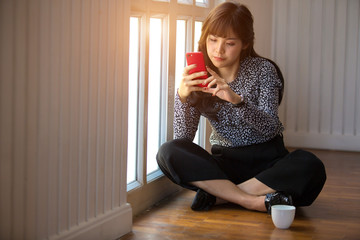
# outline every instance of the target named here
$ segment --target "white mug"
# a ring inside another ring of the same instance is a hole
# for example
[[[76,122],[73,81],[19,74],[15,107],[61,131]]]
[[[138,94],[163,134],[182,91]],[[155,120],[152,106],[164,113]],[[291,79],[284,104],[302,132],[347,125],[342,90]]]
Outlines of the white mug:
[[[295,212],[296,208],[294,206],[286,205],[273,205],[271,208],[271,214],[272,220],[275,226],[280,229],[286,229],[290,227],[293,221],[295,216]]]

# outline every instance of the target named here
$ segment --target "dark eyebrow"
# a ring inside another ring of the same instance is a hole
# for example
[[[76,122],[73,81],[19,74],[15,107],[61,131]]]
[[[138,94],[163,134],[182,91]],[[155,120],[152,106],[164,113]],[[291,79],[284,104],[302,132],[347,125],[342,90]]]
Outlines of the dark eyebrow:
[[[225,37],[225,39],[228,40],[238,40],[240,39],[235,37],[233,38],[227,38]],[[209,36],[212,36],[218,38],[224,38],[224,37],[221,37],[214,34],[209,34]]]

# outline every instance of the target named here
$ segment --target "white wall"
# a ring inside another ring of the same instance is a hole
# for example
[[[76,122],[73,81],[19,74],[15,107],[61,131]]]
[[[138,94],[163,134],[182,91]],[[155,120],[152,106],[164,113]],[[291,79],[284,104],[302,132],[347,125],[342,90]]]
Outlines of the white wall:
[[[272,14],[273,4],[273,0],[239,0],[237,1],[247,6],[253,15],[254,22],[255,42],[254,46],[257,53],[262,56],[269,58],[271,57],[272,35],[272,20],[273,12]]]
[[[128,32],[128,19],[130,8],[128,1],[106,0],[83,1],[77,0],[16,0],[12,1],[0,1],[0,164],[0,239],[114,239],[131,230],[132,214],[130,206],[126,202],[126,162],[127,116],[122,113],[127,112]]]
[[[356,0],[337,1],[333,0],[304,0],[300,1],[280,0],[274,0],[273,44],[272,51],[274,60],[280,64],[286,79],[285,97],[284,102],[280,110],[280,115],[286,127],[285,137],[287,146],[345,150],[360,151],[360,146],[360,22],[360,2]]]

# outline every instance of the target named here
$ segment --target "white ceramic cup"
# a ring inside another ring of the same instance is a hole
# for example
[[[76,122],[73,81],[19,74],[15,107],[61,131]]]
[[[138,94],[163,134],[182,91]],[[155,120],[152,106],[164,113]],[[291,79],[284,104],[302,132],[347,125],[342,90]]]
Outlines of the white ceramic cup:
[[[294,206],[284,205],[273,205],[271,208],[271,214],[272,220],[275,226],[280,229],[288,229],[291,225],[293,221],[295,216],[295,212],[296,208]]]

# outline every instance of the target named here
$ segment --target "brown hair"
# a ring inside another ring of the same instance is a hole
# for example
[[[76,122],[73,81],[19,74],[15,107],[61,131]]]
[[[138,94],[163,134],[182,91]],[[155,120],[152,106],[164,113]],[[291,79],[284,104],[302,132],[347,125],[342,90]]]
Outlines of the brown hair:
[[[259,56],[255,51],[253,47],[254,45],[254,41],[253,18],[251,13],[248,8],[244,5],[236,3],[230,2],[226,2],[219,5],[211,11],[204,22],[202,27],[202,31],[198,46],[199,46],[199,51],[203,52],[206,64],[211,68],[217,71],[216,67],[212,63],[209,58],[207,54],[206,44],[207,38],[210,34],[215,35],[219,37],[227,37],[230,31],[231,31],[242,41],[243,45],[247,47],[241,51],[240,61],[248,56],[252,56],[256,57]]]

